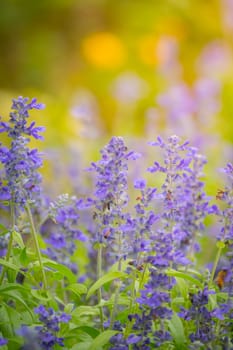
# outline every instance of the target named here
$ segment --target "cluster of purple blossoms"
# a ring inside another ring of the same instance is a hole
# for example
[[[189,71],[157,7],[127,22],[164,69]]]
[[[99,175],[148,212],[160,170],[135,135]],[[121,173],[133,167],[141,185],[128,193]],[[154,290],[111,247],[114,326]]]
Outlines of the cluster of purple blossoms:
[[[77,273],[77,265],[70,260],[76,249],[76,241],[86,241],[86,236],[80,231],[78,227],[79,221],[79,210],[81,205],[82,207],[82,202],[78,201],[76,197],[69,197],[67,194],[60,196],[56,202],[50,204],[49,215],[50,220],[48,225],[42,226],[41,231],[49,237],[44,240],[49,245],[45,252],[50,258],[58,262],[67,266],[75,273]]]
[[[146,181],[143,179],[139,179],[134,182],[134,188],[140,191],[140,193],[136,199],[138,203],[135,206],[136,216],[133,220],[131,216],[127,218],[126,231],[128,226],[134,234],[134,239],[133,244],[131,243],[132,249],[132,253],[137,255],[136,262],[136,266],[144,262],[138,260],[140,255],[141,259],[142,259],[143,254],[151,250],[151,246],[152,242],[151,239],[154,225],[157,221],[159,217],[150,208],[151,203],[155,196],[156,192],[156,188],[148,187],[146,185]],[[129,237],[132,239],[132,235]]]
[[[225,246],[225,256],[224,265],[220,259],[219,266],[220,270],[217,274],[217,279],[223,278],[222,285],[219,286],[223,292],[227,293],[227,299],[220,303],[217,308],[213,311],[212,316],[218,320],[219,324],[218,341],[224,349],[229,349],[233,348],[233,304],[232,300],[233,294],[233,163],[228,163],[225,168],[220,169],[226,176],[229,184],[222,190],[218,190],[216,198],[221,201],[221,209],[216,207],[215,212],[220,219],[221,227],[220,231],[217,235],[217,240],[222,242],[220,243],[221,251]]]
[[[58,344],[64,348],[64,338],[56,336],[60,329],[60,323],[68,323],[72,317],[66,313],[56,312],[51,308],[46,308],[42,305],[40,305],[34,309],[34,312],[39,315],[39,320],[42,324],[42,326],[38,326],[33,329],[29,329],[28,327],[24,326],[20,329],[19,334],[25,339],[25,343],[22,350],[27,350],[32,349],[32,344],[36,345],[35,350],[49,350],[54,349],[54,345]]]
[[[212,317],[214,311],[209,311],[207,305],[209,300],[208,296],[215,293],[214,291],[208,290],[208,287],[205,287],[204,289],[197,292],[198,293],[190,294],[191,307],[186,311],[183,307],[178,315],[188,322],[192,322],[194,327],[194,332],[190,333],[189,337],[192,344],[195,345],[195,341],[201,346],[208,346],[205,348],[209,349],[209,345],[216,340],[216,332],[214,319]]]
[[[0,131],[1,133],[5,132],[11,140],[10,148],[1,145],[0,150],[0,160],[4,168],[4,171],[2,170],[0,186],[0,200],[11,201],[19,207],[23,208],[27,200],[33,201],[37,198],[40,192],[41,175],[37,172],[42,164],[41,156],[36,149],[29,149],[27,146],[30,140],[27,136],[31,136],[37,139],[42,139],[39,133],[45,130],[43,127],[35,127],[35,122],[33,122],[28,126],[27,122],[29,115],[29,110],[36,109],[44,109],[43,105],[36,102],[34,98],[30,103],[28,98],[19,97],[18,99],[13,100],[9,123],[0,122]]]
[[[204,191],[204,184],[200,179],[203,175],[203,167],[206,163],[206,158],[199,154],[197,149],[193,147],[189,147],[187,142],[180,144],[180,139],[175,135],[168,138],[167,143],[158,136],[157,142],[150,143],[152,146],[158,146],[163,150],[164,156],[164,163],[162,166],[156,161],[153,166],[147,169],[150,173],[159,172],[164,173],[166,177],[163,185],[161,194],[162,220],[164,228],[171,233],[171,237],[176,253],[183,251],[185,255],[190,248],[192,253],[200,247],[194,242],[204,229],[204,220],[208,214],[213,213],[213,208],[209,206],[209,200]],[[178,256],[177,262],[184,264],[184,258]]]
[[[94,204],[95,206],[94,218],[97,225],[97,230],[95,240],[95,242],[104,243],[111,242],[111,246],[115,248],[116,254],[117,260],[124,258],[128,252],[128,247],[124,238],[124,231],[123,231],[125,219],[124,207],[128,204],[128,196],[127,192],[128,188],[127,182],[128,166],[127,162],[131,159],[136,159],[140,156],[132,151],[128,151],[121,137],[113,137],[110,141],[101,151],[102,159],[96,162],[91,164],[90,171],[94,171],[97,175],[96,180],[96,187]],[[115,247],[116,239],[117,236],[121,236],[120,243]]]
[[[164,174],[165,180],[160,190],[153,188],[147,188],[145,180],[139,180],[135,181],[134,187],[139,190],[138,203],[135,207],[136,211],[135,220],[128,216],[125,226],[126,232],[134,233],[133,251],[135,259],[133,263],[137,269],[139,265],[143,271],[147,265],[150,277],[136,300],[139,305],[143,318],[137,314],[129,315],[132,325],[133,349],[146,348],[153,337],[155,347],[171,341],[171,335],[164,325],[164,321],[172,318],[170,292],[175,283],[175,279],[167,276],[166,269],[172,266],[186,265],[190,263],[186,255],[189,250],[198,249],[194,246],[197,237],[204,228],[203,220],[214,210],[209,206],[209,201],[203,189],[203,182],[199,180],[203,175],[202,171],[206,160],[203,156],[199,155],[197,149],[188,146],[188,142],[181,144],[178,136],[171,136],[166,143],[160,136],[152,145],[161,147],[163,154],[163,164],[156,162],[147,170],[152,173],[159,172]],[[126,344],[128,340],[118,336],[112,339],[114,346]],[[145,329],[145,334],[141,335]]]
[[[227,176],[227,177],[229,184],[230,185],[226,186],[224,190],[219,190],[217,194],[216,198],[220,200],[225,204],[225,208],[222,210],[218,210],[217,213],[220,217],[221,221],[223,224],[223,226],[217,238],[222,241],[225,242],[229,241],[233,241],[233,164],[229,163],[228,163],[226,167],[220,170]]]
[[[220,344],[221,345],[223,349],[232,349],[233,347],[233,311],[232,290],[232,283],[231,285],[231,293],[228,294],[228,298],[227,299],[224,303],[220,303],[217,308],[214,309],[211,313],[212,318],[216,319],[217,321],[216,322],[218,325],[216,337],[217,339],[216,343]]]

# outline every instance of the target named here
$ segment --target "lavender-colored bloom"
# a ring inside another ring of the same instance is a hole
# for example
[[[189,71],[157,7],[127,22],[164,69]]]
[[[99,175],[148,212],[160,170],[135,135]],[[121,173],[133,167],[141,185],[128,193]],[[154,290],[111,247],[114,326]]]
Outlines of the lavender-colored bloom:
[[[127,339],[127,344],[131,344],[138,343],[142,338],[143,337],[133,334],[131,334]]]
[[[0,257],[5,256],[6,251],[9,241],[10,234],[8,233],[5,235],[0,236]]]
[[[37,329],[23,325],[17,332],[17,334],[24,338],[24,344],[22,345],[21,350],[43,350],[44,348],[41,343],[41,337]]]
[[[3,346],[7,344],[8,342],[8,340],[4,338],[0,338],[0,346]]]
[[[225,168],[219,170],[225,174],[227,178],[229,183],[225,188],[224,190],[220,190],[217,194],[217,199],[221,200],[226,205],[225,209],[221,210],[217,210],[217,214],[220,218],[220,220],[223,224],[223,225],[220,232],[217,237],[219,241],[220,240],[221,240],[225,242],[233,239],[233,185],[233,165],[232,163],[228,163]]]
[[[76,249],[76,241],[86,241],[86,236],[80,231],[78,227],[79,221],[79,211],[81,206],[81,202],[75,197],[70,197],[67,195],[58,196],[58,200],[55,202],[50,204],[49,217],[53,220],[49,228],[45,233],[50,236],[46,241],[49,245],[45,252],[52,259],[58,262],[67,266],[75,273],[77,273],[77,266],[71,261],[71,257],[72,257]]]
[[[46,308],[42,305],[39,305],[38,307],[34,309],[34,312],[39,315],[39,320],[42,324],[42,326],[35,327],[38,333],[39,339],[39,344],[41,345],[42,349],[44,349],[48,350],[53,349],[54,345],[57,344],[61,346],[64,346],[64,338],[58,337],[57,336],[57,332],[59,332],[60,328],[60,323],[68,323],[71,318],[70,315],[68,315],[64,313],[56,312],[51,308]]]
[[[198,291],[196,294],[190,295],[191,305],[190,309],[186,310],[183,308],[179,314],[179,316],[183,318],[187,321],[195,321],[195,331],[189,335],[191,342],[199,341],[203,344],[207,344],[211,342],[216,339],[215,325],[214,321],[212,317],[212,312],[209,311],[207,307],[208,301],[208,296],[211,294],[215,294],[215,292],[210,290],[206,287],[202,291]]]
[[[157,100],[158,104],[166,109],[168,113],[169,117],[173,122],[179,120],[179,118],[183,118],[183,117],[187,118],[189,115],[194,113],[196,109],[195,101],[193,100],[191,92],[189,88],[184,84],[180,84],[172,87],[170,89],[167,93],[162,94],[158,96]]]
[[[153,336],[154,338],[154,343],[156,348],[160,347],[160,346],[168,341],[171,341],[172,339],[171,334],[168,332],[163,330],[159,330],[159,331],[154,332]]]
[[[3,165],[5,169],[5,179],[7,186],[8,192],[6,189],[1,191],[9,196],[10,193],[10,199],[20,206],[24,206],[27,200],[33,201],[39,196],[40,192],[41,175],[36,171],[42,166],[41,156],[36,149],[31,150],[25,146],[30,141],[24,137],[20,136],[13,140],[10,148],[1,159]]]
[[[140,180],[136,180],[134,183],[134,187],[137,189],[144,189],[146,186],[146,181],[143,179],[138,179]]]
[[[42,165],[41,156],[36,149],[29,149],[27,146],[30,140],[27,136],[31,136],[37,139],[41,139],[39,133],[45,129],[37,126],[36,128],[34,122],[27,126],[27,120],[29,116],[29,110],[34,109],[43,109],[42,105],[37,103],[35,99],[28,103],[29,99],[20,97],[17,100],[13,100],[12,108],[13,112],[10,113],[10,118],[9,123],[0,122],[1,129],[0,132],[6,132],[12,140],[10,148],[2,146],[0,148],[0,160],[3,165],[5,174],[3,173],[0,191],[0,198],[3,200],[12,200],[17,206],[22,208],[28,200],[33,201],[38,199],[40,192],[41,176],[37,171]]]
[[[1,126],[0,132],[7,132],[10,138],[15,139],[20,136],[25,135],[32,136],[37,139],[43,138],[37,133],[44,131],[44,127],[34,127],[36,122],[32,122],[28,127],[27,124],[27,120],[29,117],[29,110],[36,109],[40,110],[44,108],[44,104],[37,103],[34,97],[30,103],[29,100],[30,99],[19,96],[18,99],[13,99],[12,107],[12,111],[10,114],[10,118],[9,123],[0,122],[0,128]]]
[[[200,179],[203,175],[203,167],[206,163],[206,158],[199,154],[197,149],[188,145],[189,142],[181,143],[179,137],[174,135],[169,137],[167,142],[158,136],[157,142],[151,143],[154,146],[158,146],[162,149],[164,157],[163,165],[157,162],[147,170],[151,172],[161,172],[167,175],[162,188],[162,192],[160,196],[160,205],[163,209],[162,214],[163,230],[170,231],[171,239],[173,243],[174,257],[174,262],[178,262],[175,257],[182,259],[181,252],[177,253],[181,247],[185,254],[189,245],[194,251],[194,238],[204,230],[204,218],[213,211],[209,204],[209,200],[203,189],[204,184]]]
[[[137,102],[140,99],[145,96],[145,95],[147,91],[147,83],[134,73],[132,72],[128,72],[119,76],[115,81],[112,88],[113,95],[119,102],[128,104]]]
[[[122,259],[128,254],[128,246],[124,236],[124,226],[126,219],[126,215],[123,211],[123,208],[128,204],[128,196],[127,192],[128,188],[127,180],[128,168],[128,160],[137,158],[139,155],[132,151],[129,152],[122,137],[113,137],[107,145],[101,151],[102,156],[101,160],[91,164],[90,171],[94,171],[97,175],[96,179],[95,206],[94,218],[97,226],[95,241],[107,244],[111,239],[111,246],[117,259]],[[106,228],[110,231],[111,235],[106,235]],[[121,236],[120,240],[115,238]],[[120,242],[120,245],[114,240]],[[112,241],[112,236],[114,241]]]

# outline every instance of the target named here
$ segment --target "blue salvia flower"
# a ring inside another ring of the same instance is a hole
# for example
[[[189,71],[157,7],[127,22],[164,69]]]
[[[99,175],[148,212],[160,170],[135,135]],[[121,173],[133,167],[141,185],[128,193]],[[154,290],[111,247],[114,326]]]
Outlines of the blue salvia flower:
[[[186,265],[190,262],[185,256],[183,249],[183,244],[189,245],[189,239],[193,241],[197,234],[203,227],[203,223],[208,207],[208,202],[207,198],[203,192],[203,184],[199,179],[202,174],[202,168],[205,163],[205,158],[199,155],[196,149],[188,147],[188,142],[181,144],[180,139],[176,136],[171,136],[166,142],[160,137],[151,145],[160,147],[163,152],[163,163],[154,162],[154,165],[148,169],[151,173],[160,172],[165,175],[165,179],[160,191],[155,189],[147,188],[144,180],[137,180],[135,183],[135,188],[140,190],[139,202],[136,206],[137,217],[133,223],[135,230],[140,232],[140,247],[139,251],[144,251],[146,257],[144,261],[149,267],[149,278],[137,299],[141,309],[144,310],[143,322],[148,325],[148,334],[154,334],[154,345],[157,347],[171,340],[171,336],[164,326],[164,320],[172,318],[172,311],[170,305],[170,292],[175,282],[174,278],[171,278],[166,275],[166,269],[173,265]],[[134,326],[138,331],[140,328],[140,320],[136,318]],[[135,344],[135,348],[147,340],[148,335],[145,335],[142,339],[139,344]],[[156,329],[156,333],[152,332],[152,323]],[[155,207],[158,212],[155,214]]]
[[[67,313],[56,312],[51,308],[46,308],[42,305],[40,305],[34,309],[34,312],[39,315],[39,320],[42,324],[42,326],[38,326],[31,332],[25,327],[18,332],[23,336],[25,336],[25,342],[24,349],[28,349],[27,344],[28,344],[27,337],[27,333],[31,334],[31,338],[34,337],[33,343],[37,342],[40,346],[39,349],[43,349],[48,350],[54,349],[54,346],[57,344],[64,347],[64,338],[60,337],[57,337],[57,333],[60,329],[60,323],[67,323],[71,320],[71,316],[66,314]]]
[[[110,141],[101,151],[102,159],[91,164],[90,171],[94,171],[96,174],[95,209],[94,216],[97,226],[97,231],[95,241],[101,243],[106,243],[110,242],[112,247],[114,247],[115,237],[120,233],[124,235],[123,229],[125,220],[125,216],[124,209],[128,202],[128,186],[127,182],[128,168],[128,160],[138,158],[139,155],[132,151],[128,151],[127,147],[125,146],[123,138],[119,137],[113,137]],[[126,241],[122,235],[120,251],[118,246],[116,249],[118,251],[115,258],[119,259],[125,257],[128,252],[128,246]]]
[[[18,99],[12,99],[12,108],[11,106],[12,111],[10,115],[9,123],[0,122],[0,128],[1,126],[0,132],[7,132],[8,136],[12,139],[16,139],[20,136],[25,135],[32,136],[37,139],[42,139],[42,137],[39,133],[44,131],[44,127],[35,127],[35,122],[32,122],[28,127],[27,122],[28,117],[29,119],[29,111],[33,109],[37,109],[39,110],[44,109],[45,105],[37,102],[37,98],[33,98],[30,103],[28,98],[24,98],[21,96],[19,96]]]
[[[227,177],[229,184],[230,185],[226,186],[224,190],[219,190],[217,194],[216,198],[220,200],[225,204],[225,208],[222,210],[219,209],[216,211],[220,218],[220,219],[223,224],[222,228],[219,235],[217,236],[218,240],[221,240],[225,242],[229,240],[229,241],[233,241],[233,165],[232,163],[228,163],[226,167],[220,170],[227,176]]]
[[[177,252],[181,249],[185,254],[191,245],[192,250],[198,249],[194,244],[195,238],[204,230],[204,220],[206,216],[212,212],[212,207],[209,206],[209,200],[204,191],[204,184],[200,179],[203,175],[203,167],[206,163],[206,158],[199,154],[197,149],[193,147],[189,147],[187,141],[182,144],[177,136],[173,134],[166,143],[161,137],[158,137],[157,142],[152,142],[151,145],[158,146],[162,149],[164,157],[164,162],[162,165],[155,161],[153,166],[147,169],[152,173],[157,172],[165,173],[165,179],[160,197],[161,205],[163,209],[162,215],[163,227],[171,233],[174,244],[173,245]],[[184,257],[180,256],[181,250],[177,257],[177,263],[185,263]]]
[[[33,121],[28,127],[29,110],[36,109],[41,109],[45,106],[36,102],[36,99],[32,99],[31,103],[27,98],[18,97],[20,98],[13,100],[12,109],[13,110],[10,114],[10,118],[9,123],[0,122],[0,132],[5,132],[11,140],[11,144],[9,148],[5,147],[1,145],[0,150],[0,160],[4,168],[2,172],[2,179],[0,185],[0,200],[9,200],[16,204],[18,208],[23,207],[28,200],[34,201],[38,196],[40,192],[41,176],[38,172],[38,169],[42,166],[41,153],[40,155],[36,149],[29,149],[27,146],[30,140],[27,136],[31,136],[37,139],[41,139],[40,132],[44,131],[44,127],[35,127],[35,123]]]
[[[189,336],[191,343],[200,342],[201,346],[210,344],[215,341],[216,337],[215,323],[212,317],[214,311],[209,311],[209,308],[207,306],[209,299],[209,294],[215,294],[215,292],[211,290],[208,290],[208,287],[203,288],[205,289],[199,291],[194,294],[190,295],[191,307],[186,311],[183,307],[178,315],[188,322],[194,323],[194,330]]]
[[[86,241],[86,236],[80,231],[78,227],[79,221],[79,211],[82,204],[75,196],[71,197],[65,194],[60,196],[56,202],[50,204],[49,217],[52,221],[46,231],[46,234],[50,236],[45,240],[48,245],[48,247],[44,252],[52,259],[58,262],[67,266],[75,273],[77,273],[77,267],[75,263],[71,259],[76,249],[76,244],[77,240],[82,241]]]
[[[23,325],[16,333],[24,339],[24,343],[21,347],[20,350],[43,350],[44,348],[41,343],[41,337],[38,331],[38,330],[33,327],[30,327]]]

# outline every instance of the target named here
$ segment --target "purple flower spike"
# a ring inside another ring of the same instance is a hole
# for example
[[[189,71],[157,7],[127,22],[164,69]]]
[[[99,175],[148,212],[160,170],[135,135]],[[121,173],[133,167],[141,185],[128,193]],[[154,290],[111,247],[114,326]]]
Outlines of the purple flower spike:
[[[41,109],[41,105],[36,103],[36,99],[33,99],[31,103],[28,103],[29,99],[21,97],[13,100],[12,109],[13,110],[10,114],[9,123],[0,122],[1,127],[0,132],[4,132],[8,134],[9,138],[12,140],[10,148],[0,145],[0,160],[4,167],[4,171],[5,173],[2,178],[2,182],[0,188],[0,198],[4,200],[12,200],[16,205],[17,209],[22,209],[27,201],[29,200],[33,202],[40,199],[40,192],[41,176],[37,171],[42,165],[41,155],[36,149],[30,150],[27,146],[30,140],[27,136],[32,136],[37,139],[41,139],[40,132],[44,131],[44,127],[35,127],[35,122],[32,122],[28,127],[29,110],[34,108]]]

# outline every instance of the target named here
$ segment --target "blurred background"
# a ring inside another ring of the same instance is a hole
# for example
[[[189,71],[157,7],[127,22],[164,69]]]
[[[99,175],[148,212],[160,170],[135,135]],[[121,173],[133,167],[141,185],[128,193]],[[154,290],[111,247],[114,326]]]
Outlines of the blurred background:
[[[90,192],[90,173],[83,171],[90,161],[99,158],[99,150],[113,135],[125,137],[127,145],[144,155],[131,172],[131,178],[145,176],[145,171],[159,155],[154,148],[147,146],[147,142],[156,139],[158,135],[165,136],[176,134],[183,139],[189,139],[192,145],[196,146],[209,158],[205,170],[207,187],[207,193],[214,199],[219,188],[223,188],[224,182],[218,169],[233,159],[233,0],[28,0],[0,0],[0,114],[4,120],[8,118],[12,98],[20,95],[34,97],[47,105],[45,110],[32,112],[32,116],[38,125],[46,126],[44,143],[34,142],[44,153],[45,192],[52,197],[63,192],[73,191],[80,196]],[[204,248],[203,260],[210,261],[214,250],[210,248],[210,239],[204,237],[202,244]],[[157,175],[150,182],[161,181]],[[209,232],[214,237],[216,232]]]
[[[12,97],[20,95],[34,97],[46,104],[46,109],[36,115],[37,124],[46,126],[45,146],[49,148],[64,147],[80,147],[81,151],[86,150],[87,145],[99,149],[111,135],[120,135],[135,139],[142,138],[153,141],[159,134],[166,135],[175,133],[203,149],[214,162],[222,157],[227,159],[232,158],[233,122],[233,0],[97,0],[0,0],[0,40],[1,44],[0,65],[0,97],[1,115],[5,118],[9,112]]]

